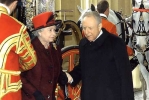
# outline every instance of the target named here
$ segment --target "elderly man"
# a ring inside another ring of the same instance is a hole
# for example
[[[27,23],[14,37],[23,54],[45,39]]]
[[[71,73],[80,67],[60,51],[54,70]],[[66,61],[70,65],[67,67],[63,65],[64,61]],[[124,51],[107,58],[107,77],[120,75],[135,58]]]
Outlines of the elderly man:
[[[133,86],[132,82],[132,78],[131,69],[127,53],[126,48],[124,41],[120,38],[114,35],[113,35],[104,29],[102,29],[101,17],[100,16],[97,12],[88,12],[84,14],[82,22],[82,25],[85,37],[81,40],[79,45],[80,57],[78,66],[74,67],[74,68],[70,73],[73,79],[73,81],[70,85],[74,86],[79,83],[80,80],[82,80],[81,96],[81,100],[134,100]]]

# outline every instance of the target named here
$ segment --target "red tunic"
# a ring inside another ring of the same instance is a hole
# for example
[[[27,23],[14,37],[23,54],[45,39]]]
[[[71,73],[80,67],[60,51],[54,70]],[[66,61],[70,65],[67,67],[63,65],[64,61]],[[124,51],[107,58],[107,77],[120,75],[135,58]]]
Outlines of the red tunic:
[[[19,70],[28,70],[32,68],[36,63],[36,57],[35,52],[30,42],[30,38],[26,30],[26,28],[24,25],[14,18],[8,15],[7,9],[1,6],[0,7],[0,34],[1,32],[0,41],[0,100],[21,100],[21,94],[20,90],[22,86],[22,83],[20,79],[20,75],[21,71]]]
[[[117,32],[116,31],[116,26],[105,18],[102,18],[102,22],[103,28],[105,28],[108,32],[113,34],[117,36],[118,36]],[[133,55],[133,51],[130,47],[126,46],[127,50],[127,52],[128,56],[132,56]]]
[[[102,27],[104,28],[110,33],[114,34],[114,35],[118,36],[117,32],[116,31],[116,26],[105,18],[102,18]]]

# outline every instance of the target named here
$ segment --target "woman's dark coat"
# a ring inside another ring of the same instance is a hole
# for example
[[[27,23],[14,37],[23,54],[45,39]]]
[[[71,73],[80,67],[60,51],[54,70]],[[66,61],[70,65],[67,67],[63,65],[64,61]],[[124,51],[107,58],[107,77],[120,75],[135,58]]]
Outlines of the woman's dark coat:
[[[40,91],[45,98],[47,100],[55,100],[55,91],[56,85],[58,81],[59,75],[64,75],[66,78],[66,76],[62,71],[61,64],[62,60],[60,47],[59,49],[57,46],[57,51],[51,44],[49,49],[45,49],[43,45],[41,43],[38,38],[35,38],[32,42],[33,46],[36,51],[37,57],[37,62],[36,66],[32,69],[28,71],[22,73],[22,80],[23,84],[22,91],[22,100],[35,100],[33,94],[36,91]]]
[[[132,78],[131,69],[128,57],[127,55],[126,46],[122,39],[113,35],[109,33],[104,29],[103,28],[103,33],[98,39],[93,42],[90,42],[85,38],[82,39],[79,45],[80,52],[80,56],[79,65],[75,67],[73,71],[69,73],[72,75],[72,76],[74,80],[73,81],[72,86],[75,86],[81,79],[82,81],[81,100],[134,100],[133,86],[132,82]]]

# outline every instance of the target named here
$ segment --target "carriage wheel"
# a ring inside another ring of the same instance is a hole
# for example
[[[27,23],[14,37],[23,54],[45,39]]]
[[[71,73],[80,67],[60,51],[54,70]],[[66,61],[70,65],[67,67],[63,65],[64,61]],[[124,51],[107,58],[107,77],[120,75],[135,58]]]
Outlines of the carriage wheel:
[[[65,46],[62,50],[63,65],[63,67],[62,65],[63,69],[67,71],[67,72],[71,71],[78,62],[79,56],[79,51],[78,46],[67,46],[66,48]],[[68,97],[72,99],[70,100],[79,100],[80,96],[81,85],[81,81],[76,87],[72,87],[68,84],[67,90],[68,92]],[[65,100],[64,93],[60,86],[58,86],[57,89],[57,95],[56,93],[57,97],[57,100]],[[65,65],[69,67],[65,68],[64,67],[66,66]]]

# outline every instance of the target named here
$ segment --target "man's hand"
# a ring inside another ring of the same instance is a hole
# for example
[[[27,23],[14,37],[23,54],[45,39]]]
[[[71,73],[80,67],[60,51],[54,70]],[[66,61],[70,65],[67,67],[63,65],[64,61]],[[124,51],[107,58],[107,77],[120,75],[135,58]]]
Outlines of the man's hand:
[[[68,83],[72,84],[71,83],[73,82],[73,78],[72,77],[69,73],[65,72],[68,79]]]

